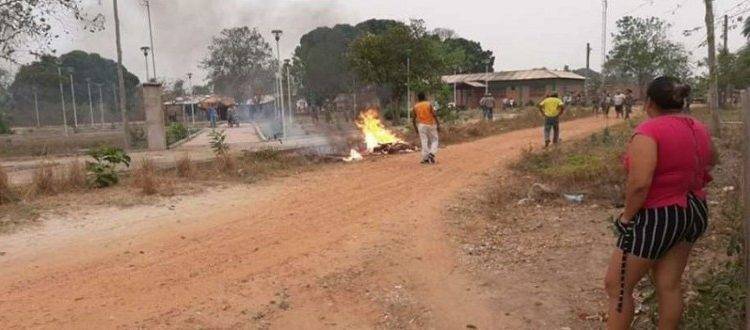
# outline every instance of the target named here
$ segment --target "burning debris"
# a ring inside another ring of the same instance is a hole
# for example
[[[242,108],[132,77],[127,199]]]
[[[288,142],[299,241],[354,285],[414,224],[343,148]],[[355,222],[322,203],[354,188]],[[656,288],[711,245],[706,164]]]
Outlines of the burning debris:
[[[386,154],[409,153],[417,151],[416,147],[400,139],[384,126],[379,117],[378,111],[374,109],[370,109],[361,113],[356,124],[362,132],[367,154]],[[347,162],[362,160],[364,156],[352,148],[350,156],[342,159]]]

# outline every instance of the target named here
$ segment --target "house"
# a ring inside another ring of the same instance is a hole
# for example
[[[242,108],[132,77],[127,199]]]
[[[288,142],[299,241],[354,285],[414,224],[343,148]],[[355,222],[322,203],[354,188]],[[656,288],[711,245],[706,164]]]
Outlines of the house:
[[[479,106],[479,100],[484,96],[486,88],[498,102],[496,102],[499,108],[502,99],[514,99],[517,104],[524,104],[535,103],[541,100],[550,93],[557,92],[560,96],[569,95],[583,94],[586,78],[573,72],[544,69],[534,69],[530,70],[509,71],[486,73],[463,74],[443,76],[442,81],[447,84],[453,85],[455,92],[455,102],[457,107],[470,108],[475,108]]]

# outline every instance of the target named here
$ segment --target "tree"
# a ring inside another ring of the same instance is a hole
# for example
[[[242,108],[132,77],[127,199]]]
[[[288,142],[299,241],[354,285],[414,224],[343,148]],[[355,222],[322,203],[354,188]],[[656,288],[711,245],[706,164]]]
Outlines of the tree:
[[[419,90],[428,91],[436,89],[441,85],[440,76],[450,64],[445,57],[446,53],[439,39],[430,37],[427,33],[423,21],[413,20],[409,25],[399,24],[393,25],[380,35],[370,34],[363,35],[352,44],[350,51],[350,63],[360,79],[364,82],[379,85],[387,92],[380,96],[389,100],[393,105],[398,105],[405,95],[407,88],[407,81],[411,81],[412,90]],[[407,77],[407,58],[410,59],[410,77]],[[397,113],[394,119],[400,118]]]
[[[302,36],[300,44],[295,51],[293,72],[305,95],[310,103],[321,107],[326,100],[333,100],[338,94],[352,91],[353,83],[355,76],[350,68],[347,55],[350,45],[362,32],[351,25],[337,25],[332,28],[324,27],[318,28]]]
[[[746,38],[750,38],[750,17],[749,17],[745,20],[743,30],[742,32],[743,34]]]
[[[705,17],[707,36],[706,40],[708,47],[709,86],[708,93],[708,104],[709,110],[712,114],[712,133],[717,137],[721,138],[721,133],[720,120],[718,110],[718,73],[716,61],[715,30],[714,21],[713,0],[704,0],[706,10]]]
[[[689,55],[682,45],[669,40],[668,35],[669,24],[662,20],[654,17],[646,18],[638,18],[627,16],[617,20],[618,33],[613,34],[613,48],[609,53],[605,68],[614,78],[632,81],[636,83],[643,89],[651,80],[660,75],[669,75],[684,79],[690,76]]]
[[[452,68],[460,72],[479,73],[485,72],[486,68],[485,64],[488,59],[490,61],[489,70],[494,72],[494,65],[495,57],[492,51],[488,50],[483,50],[481,44],[477,42],[458,37],[452,38],[444,39],[445,46],[450,50],[463,52],[464,58],[457,64],[457,68]],[[447,72],[451,74],[454,72]]]
[[[71,68],[75,83],[74,88],[79,102],[88,103],[87,98],[83,97],[88,92],[86,80],[90,79],[92,83],[102,83],[104,90],[104,99],[107,104],[111,100],[110,109],[116,109],[118,104],[111,99],[112,89],[117,83],[115,79],[117,75],[117,62],[104,58],[97,54],[76,50],[60,56],[43,55],[38,60],[21,66],[8,89],[13,96],[13,110],[11,114],[21,122],[32,123],[34,104],[33,91],[36,87],[38,100],[41,104],[59,104],[60,100],[59,84],[61,79],[65,86],[66,102],[70,102],[70,88],[67,74]],[[124,79],[128,104],[136,104],[139,79],[127,69],[123,69]],[[59,108],[41,107],[42,118],[56,116]],[[58,77],[58,62],[64,69],[63,73],[65,77]],[[69,106],[67,110],[73,110]],[[72,118],[72,114],[67,118]]]
[[[213,38],[208,48],[209,55],[202,61],[202,67],[208,70],[208,79],[213,86],[215,92],[231,96],[239,102],[273,92],[275,75],[277,67],[270,45],[255,28],[243,27],[224,29],[218,36]]]
[[[71,15],[77,20],[85,23],[85,29],[94,32],[103,28],[104,16],[98,15],[91,19],[82,14],[80,0],[5,0],[0,2],[0,40],[0,59],[15,62],[14,55],[23,45],[30,41],[42,41],[45,48],[49,48],[53,39],[60,38],[54,33],[50,22],[55,18],[60,18],[67,15]]]

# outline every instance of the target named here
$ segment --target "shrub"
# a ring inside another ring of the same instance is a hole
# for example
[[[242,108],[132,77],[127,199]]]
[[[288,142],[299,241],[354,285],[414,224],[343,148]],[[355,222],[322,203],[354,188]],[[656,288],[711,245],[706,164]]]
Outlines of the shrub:
[[[34,194],[45,195],[52,195],[56,194],[59,190],[59,181],[56,177],[53,165],[48,163],[44,162],[37,168],[34,171],[32,179],[32,186]]]
[[[1,110],[0,112],[0,135],[12,134],[13,132],[10,127],[10,125],[5,115]]]
[[[4,168],[0,165],[0,204],[8,203],[16,200],[17,197],[11,187],[7,173]]]
[[[167,145],[171,145],[188,137],[190,133],[188,129],[181,123],[173,122],[168,126],[166,134],[167,141]]]
[[[156,167],[154,163],[151,159],[147,158],[143,158],[139,163],[139,167],[133,172],[134,178],[134,186],[140,189],[144,195],[152,195],[158,193],[159,183],[156,172]]]
[[[189,154],[185,153],[182,157],[177,160],[176,164],[177,176],[185,178],[190,178],[194,176],[196,169]]]
[[[214,153],[217,157],[225,155],[229,152],[229,146],[226,141],[226,135],[223,130],[219,131],[213,130],[209,133],[210,141],[210,146]]]
[[[75,160],[74,162],[70,163],[67,167],[64,178],[61,183],[61,189],[79,189],[87,187],[87,180],[85,167],[81,161]]]
[[[131,145],[135,148],[143,148],[147,147],[148,143],[146,131],[143,127],[139,126],[131,126],[129,132],[129,136]]]
[[[130,166],[131,158],[125,151],[119,148],[107,147],[100,148],[89,151],[88,155],[94,159],[94,162],[87,162],[86,165],[87,170],[91,184],[99,188],[109,187],[118,183],[119,181],[119,177],[117,173],[117,166],[123,164],[128,167]]]

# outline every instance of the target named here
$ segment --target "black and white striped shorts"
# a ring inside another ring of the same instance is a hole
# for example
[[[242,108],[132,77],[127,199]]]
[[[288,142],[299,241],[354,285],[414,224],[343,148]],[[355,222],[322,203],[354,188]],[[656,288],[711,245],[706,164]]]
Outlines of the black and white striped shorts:
[[[624,225],[618,220],[615,225],[618,233],[617,247],[627,253],[646,259],[657,260],[678,243],[684,241],[694,244],[707,230],[709,212],[707,202],[689,194],[687,208],[676,205],[651,209],[645,209],[638,213],[629,224]]]

